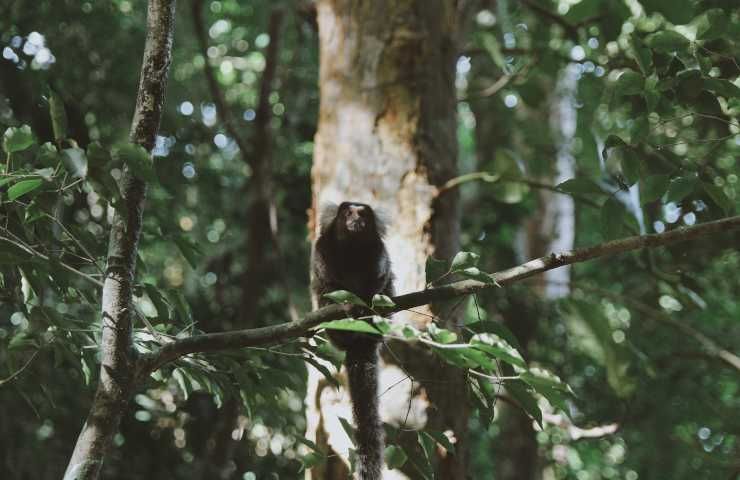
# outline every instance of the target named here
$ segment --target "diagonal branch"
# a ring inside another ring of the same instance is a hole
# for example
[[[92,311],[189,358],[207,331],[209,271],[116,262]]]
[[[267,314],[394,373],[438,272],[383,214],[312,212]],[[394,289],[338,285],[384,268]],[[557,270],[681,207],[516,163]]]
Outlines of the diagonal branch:
[[[255,346],[271,345],[308,334],[310,329],[323,322],[363,314],[362,309],[352,309],[339,305],[331,305],[307,314],[301,320],[260,328],[191,336],[164,345],[159,349],[140,358],[138,374],[145,375],[174,360],[192,353],[209,352]],[[546,271],[563,266],[644,248],[655,248],[740,228],[740,215],[684,228],[680,228],[664,233],[629,237],[575,250],[551,254],[493,274],[492,278],[500,285],[513,283]],[[464,280],[445,285],[392,298],[397,307],[382,310],[383,315],[398,311],[479,292],[494,287],[489,283],[473,280]]]

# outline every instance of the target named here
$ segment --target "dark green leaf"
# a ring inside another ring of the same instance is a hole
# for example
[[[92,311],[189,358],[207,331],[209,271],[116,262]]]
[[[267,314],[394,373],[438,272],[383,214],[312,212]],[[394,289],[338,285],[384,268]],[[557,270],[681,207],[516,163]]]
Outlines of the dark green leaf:
[[[474,322],[466,325],[465,328],[475,333],[484,333],[486,332],[495,334],[502,338],[521,352],[523,350],[516,337],[504,324],[498,321],[485,320]]]
[[[593,180],[582,177],[569,179],[557,185],[556,188],[560,191],[570,194],[603,194],[604,192]]]
[[[54,167],[57,165],[58,157],[58,151],[55,145],[50,142],[46,142],[39,147],[36,155],[39,162],[43,165],[50,167]]]
[[[690,41],[678,32],[667,30],[663,30],[649,35],[646,39],[646,44],[651,48],[658,52],[667,53],[679,52],[684,53],[687,51]]]
[[[661,14],[669,21],[674,24],[679,25],[688,23],[693,17],[695,9],[694,4],[691,0],[641,0],[641,3],[645,9],[646,13],[650,14],[657,12]]]
[[[340,384],[336,378],[328,368],[320,362],[313,358],[309,356],[303,356],[303,360],[311,365],[319,371],[330,384],[339,389]]]
[[[542,428],[542,413],[538,405],[537,399],[530,393],[529,389],[525,383],[519,380],[508,380],[505,384],[507,391],[511,396],[524,411],[528,415]]]
[[[644,164],[637,151],[631,150],[626,152],[622,155],[620,164],[622,172],[629,186],[634,185],[641,177],[645,173]]]
[[[645,81],[642,75],[630,69],[625,69],[617,79],[614,87],[615,91],[618,96],[641,94],[643,91]]]
[[[192,268],[196,269],[198,267],[199,261],[203,254],[199,247],[191,239],[180,236],[174,236],[173,240],[182,254],[188,262]]]
[[[667,175],[657,174],[659,175],[651,175],[640,180],[640,199],[642,205],[658,200],[661,198],[668,188],[670,177]]]
[[[605,239],[612,239],[617,238],[622,234],[626,213],[627,213],[624,207],[615,196],[611,196],[605,203],[602,208],[601,215],[601,227],[602,233]]]
[[[651,74],[653,68],[652,53],[646,46],[642,39],[637,34],[633,33],[631,36],[632,44],[632,55],[639,67],[644,76]]]
[[[406,462],[408,458],[404,450],[400,446],[394,445],[390,445],[386,447],[384,455],[386,464],[389,469],[396,469],[402,467]]]
[[[714,8],[708,10],[698,17],[692,23],[696,24],[697,29],[696,40],[712,40],[721,38],[726,35],[730,26],[730,16],[724,9],[718,8]]]
[[[447,344],[454,343],[457,339],[457,334],[449,330],[438,327],[435,323],[430,323],[427,330],[430,335],[435,341],[440,343]]]
[[[51,88],[49,100],[50,114],[53,132],[55,141],[59,143],[67,137],[67,118],[63,101],[60,95],[53,89]]]
[[[704,86],[704,80],[702,77],[701,72],[697,69],[692,69],[679,72],[676,78],[676,91],[680,99],[686,101],[690,101],[697,98],[701,93]]]
[[[426,281],[427,285],[433,284],[435,282],[445,275],[449,271],[448,262],[434,258],[429,256],[426,261]]]
[[[729,214],[734,208],[734,204],[732,200],[724,193],[723,189],[715,185],[708,182],[701,182],[702,186],[704,190],[714,203],[722,209],[725,214]]]
[[[713,91],[717,94],[724,97],[729,100],[730,99],[740,98],[740,87],[737,86],[732,82],[728,80],[715,78],[709,78],[704,80],[704,84],[706,88]]]
[[[471,339],[470,344],[476,348],[491,355],[496,358],[503,361],[522,368],[526,368],[526,364],[521,355],[516,349],[503,339],[492,333],[475,334]]]
[[[431,430],[425,430],[424,433],[428,435],[449,452],[455,454],[455,447],[447,436],[442,432]]]
[[[687,196],[692,193],[698,181],[696,173],[689,173],[689,174],[677,177],[671,180],[668,187],[666,201],[669,202],[679,202]]]

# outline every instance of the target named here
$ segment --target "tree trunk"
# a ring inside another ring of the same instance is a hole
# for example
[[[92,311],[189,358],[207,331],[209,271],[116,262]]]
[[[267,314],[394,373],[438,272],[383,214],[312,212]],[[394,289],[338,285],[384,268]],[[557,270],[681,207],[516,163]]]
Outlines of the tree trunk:
[[[136,360],[131,341],[132,317],[132,292],[146,186],[143,181],[135,177],[125,167],[121,189],[126,211],[117,211],[112,222],[105,278],[102,295],[102,312],[101,365],[98,386],[89,414],[79,436],[65,473],[65,479],[97,479],[105,455],[110,447],[136,381]],[[129,141],[143,145],[149,152],[154,146],[164,104],[166,83],[170,65],[174,26],[175,0],[149,0],[147,22],[148,28],[136,106]]]
[[[354,0],[321,0],[316,3],[320,37],[320,112],[315,144],[313,175],[314,227],[317,208],[325,202],[357,201],[369,204],[389,216],[387,242],[399,293],[422,289],[425,284],[425,262],[429,255],[446,259],[458,251],[459,216],[455,192],[435,198],[436,187],[455,176],[457,159],[455,79],[457,4],[451,0],[408,0],[365,2]],[[451,431],[457,441],[457,456],[441,455],[438,464],[439,478],[465,478],[466,402],[449,392],[465,392],[462,374],[433,360],[431,356],[410,353],[403,346],[391,346],[395,355],[383,354],[384,359],[425,360],[402,364],[420,381],[434,407],[425,412],[423,394],[410,401],[408,394],[420,393],[418,385],[394,388],[381,396],[381,414],[385,422],[400,426],[408,421],[417,429],[427,425],[437,431]],[[346,459],[350,442],[336,418],[350,418],[347,392],[336,392],[312,369],[307,393],[308,437]],[[333,460],[309,473],[307,478],[346,479],[347,469]],[[431,317],[405,312],[394,315],[394,321],[410,322],[423,328]],[[381,392],[400,372],[397,367],[381,373]],[[442,319],[454,326],[454,314]],[[435,378],[434,385],[424,385],[423,379]],[[407,405],[414,410],[407,416]]]

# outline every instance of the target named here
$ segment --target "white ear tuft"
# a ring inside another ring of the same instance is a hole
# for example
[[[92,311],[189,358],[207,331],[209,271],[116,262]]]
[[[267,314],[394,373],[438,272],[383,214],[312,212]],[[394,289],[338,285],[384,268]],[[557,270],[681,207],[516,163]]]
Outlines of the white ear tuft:
[[[322,236],[329,229],[338,212],[338,204],[331,202],[326,202],[319,207],[319,220],[320,230],[319,232]]]

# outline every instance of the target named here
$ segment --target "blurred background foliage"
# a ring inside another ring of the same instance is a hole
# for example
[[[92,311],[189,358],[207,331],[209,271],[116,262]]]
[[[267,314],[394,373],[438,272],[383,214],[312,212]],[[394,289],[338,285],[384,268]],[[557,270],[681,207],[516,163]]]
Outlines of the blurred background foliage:
[[[463,204],[463,249],[479,253],[487,272],[525,260],[520,234],[542,207],[540,193],[557,191],[575,198],[574,236],[577,247],[635,233],[656,233],[738,212],[740,14],[735,1],[711,0],[500,0],[467,2],[456,77],[459,99],[460,174],[487,172],[490,176],[460,185]],[[134,105],[147,9],[144,0],[8,2],[0,4],[0,126],[5,132],[0,218],[3,240],[0,244],[0,377],[0,468],[3,478],[60,478],[89,406],[95,384],[99,301],[94,284],[69,273],[71,267],[97,279],[107,246],[108,205],[117,195],[109,179],[120,175],[120,164],[106,152],[126,139]],[[309,310],[307,210],[310,206],[310,167],[318,110],[318,58],[316,22],[310,1],[180,1],[166,109],[154,154],[157,185],[150,189],[138,269],[136,342],[142,350],[158,335],[254,327],[288,320],[291,308]],[[577,265],[566,294],[550,299],[529,282],[480,296],[483,313],[471,308],[468,316],[508,321],[531,362],[553,369],[577,394],[561,419],[550,409],[543,429],[532,430],[531,420],[515,427],[533,444],[526,459],[513,455],[510,427],[482,413],[472,418],[471,478],[626,479],[734,479],[740,471],[740,365],[734,363],[740,342],[740,257],[737,234]],[[178,362],[134,397],[103,471],[105,478],[214,478],[214,465],[225,478],[299,478],[303,454],[305,372],[300,341],[279,348],[253,349]],[[269,142],[274,218],[283,268],[264,274],[264,291],[249,325],[240,318],[249,236],[250,157],[265,139]],[[267,96],[269,116],[257,117],[268,48],[278,40],[276,68]],[[67,110],[66,140],[59,141],[48,113],[56,101]],[[220,112],[203,70],[209,64],[228,112]],[[54,142],[63,153],[65,170],[43,162]],[[15,243],[33,246],[47,261],[17,261],[24,254]],[[559,179],[554,159],[565,149],[571,174]],[[266,33],[276,11],[282,12],[277,39]],[[227,404],[238,418],[237,429],[222,419]],[[81,155],[89,181],[78,182]],[[242,149],[224,120],[229,117],[242,142]],[[565,113],[553,114],[556,102],[565,102]],[[526,463],[535,476],[520,473]],[[505,477],[504,466],[520,474]],[[195,20],[202,12],[203,32]]]

